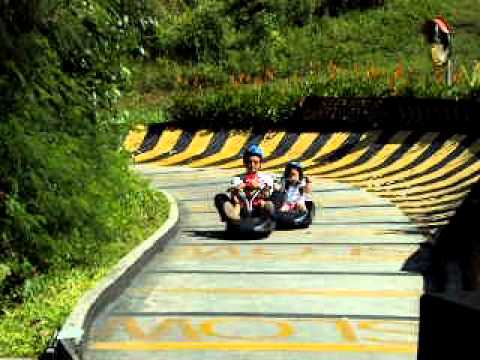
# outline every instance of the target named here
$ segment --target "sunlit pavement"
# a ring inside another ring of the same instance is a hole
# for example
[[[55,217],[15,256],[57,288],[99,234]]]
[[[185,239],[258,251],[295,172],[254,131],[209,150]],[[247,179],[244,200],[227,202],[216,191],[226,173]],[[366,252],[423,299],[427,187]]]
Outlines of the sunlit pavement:
[[[415,225],[395,205],[362,189],[324,179],[314,179],[314,195],[318,208],[314,223],[309,229],[290,231],[276,231],[263,240],[226,240],[222,238],[224,227],[214,210],[213,195],[224,190],[234,170],[194,169],[182,167],[137,166],[155,185],[172,193],[180,201],[181,231],[145,268],[117,300],[97,319],[88,335],[85,359],[254,359],[343,359],[347,360],[382,359],[416,359],[416,351],[419,303],[423,285],[421,277],[401,272],[402,264],[424,238]]]

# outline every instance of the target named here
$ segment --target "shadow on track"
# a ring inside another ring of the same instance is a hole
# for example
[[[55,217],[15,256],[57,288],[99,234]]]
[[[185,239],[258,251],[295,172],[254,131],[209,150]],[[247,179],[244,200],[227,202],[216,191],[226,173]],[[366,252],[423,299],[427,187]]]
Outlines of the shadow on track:
[[[268,236],[261,235],[257,235],[253,234],[247,237],[245,234],[238,233],[228,232],[224,230],[197,230],[193,231],[188,231],[194,237],[202,237],[212,239],[229,241],[233,240],[250,241],[255,240],[259,240],[267,238]]]

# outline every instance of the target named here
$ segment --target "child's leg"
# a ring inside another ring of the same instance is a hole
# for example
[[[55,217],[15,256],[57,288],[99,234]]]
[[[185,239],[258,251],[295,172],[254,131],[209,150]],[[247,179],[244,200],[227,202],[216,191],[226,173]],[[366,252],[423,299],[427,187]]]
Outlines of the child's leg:
[[[262,208],[266,214],[271,216],[273,215],[275,211],[275,207],[272,201],[264,201],[262,205]]]
[[[273,215],[275,211],[275,207],[272,201],[268,200],[261,199],[255,202],[254,202],[253,206],[260,210],[261,213],[268,215]]]
[[[304,201],[300,201],[296,203],[296,207],[298,211],[303,212],[307,212],[307,208],[305,203]]]

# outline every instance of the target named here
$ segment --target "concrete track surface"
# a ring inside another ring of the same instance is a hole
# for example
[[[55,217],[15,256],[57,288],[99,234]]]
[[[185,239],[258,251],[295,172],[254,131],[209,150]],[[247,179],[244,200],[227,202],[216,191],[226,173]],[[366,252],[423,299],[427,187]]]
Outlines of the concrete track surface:
[[[139,147],[143,152],[136,156],[137,168],[158,187],[169,191],[179,200],[181,215],[180,233],[144,269],[124,292],[94,322],[85,345],[85,359],[342,359],[349,360],[378,359],[416,359],[419,300],[423,286],[423,278],[400,271],[403,263],[425,238],[424,234],[445,223],[478,177],[478,142],[465,136],[445,136],[440,134],[390,133],[373,132],[364,134],[272,133],[185,131],[177,129],[167,129],[156,134],[140,132],[131,135],[125,144],[132,150]],[[254,241],[226,239],[212,203],[214,194],[223,190],[231,176],[239,172],[241,148],[249,142],[261,143],[267,155],[265,171],[278,171],[288,160],[301,160],[314,180],[314,198],[319,210],[312,226],[308,229],[292,231],[276,231],[268,238]]]

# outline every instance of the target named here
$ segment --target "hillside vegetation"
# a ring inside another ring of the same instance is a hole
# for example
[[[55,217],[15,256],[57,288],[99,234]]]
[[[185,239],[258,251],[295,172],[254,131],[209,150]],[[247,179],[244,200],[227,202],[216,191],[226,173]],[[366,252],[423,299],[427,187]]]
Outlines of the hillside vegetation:
[[[289,110],[300,97],[311,94],[358,96],[396,96],[401,95],[447,97],[469,97],[480,85],[480,7],[477,0],[428,0],[424,1],[404,0],[385,0],[383,7],[379,1],[265,0],[246,1],[238,0],[198,0],[194,1],[168,0],[151,0],[152,21],[144,37],[146,56],[138,58],[132,65],[134,69],[135,89],[123,100],[124,118],[140,121],[162,121],[168,118],[182,118],[186,106],[201,117],[205,106],[226,112],[231,108],[236,109],[239,102],[246,101],[253,106],[252,113],[290,115]],[[451,88],[435,83],[431,75],[430,51],[420,32],[422,22],[439,14],[445,16],[455,28],[455,85]],[[328,9],[330,3],[342,4],[336,13]],[[360,10],[354,8],[363,3],[374,3],[372,7]],[[242,113],[238,117],[245,118],[250,113]]]
[[[129,70],[124,64],[129,53],[139,46],[139,20],[142,16],[134,1],[121,7],[118,1],[108,0],[88,1],[39,0],[35,1],[0,1],[0,162],[0,356],[21,356],[38,354],[61,325],[78,298],[123,255],[160,225],[168,214],[168,205],[164,197],[149,190],[148,185],[128,171],[129,159],[127,153],[119,150],[122,136],[129,128],[119,126],[112,121],[120,91],[128,85]]]

